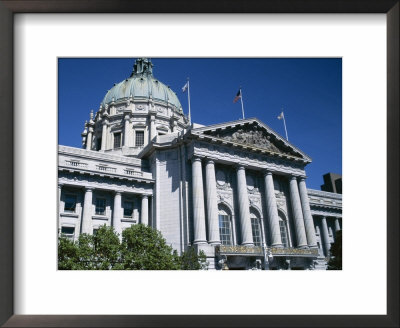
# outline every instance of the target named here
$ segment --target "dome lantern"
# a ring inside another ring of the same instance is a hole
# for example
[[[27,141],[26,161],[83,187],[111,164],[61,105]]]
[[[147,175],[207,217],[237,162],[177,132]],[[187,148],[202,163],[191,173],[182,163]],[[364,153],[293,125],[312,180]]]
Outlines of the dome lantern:
[[[144,58],[138,58],[134,64],[132,73],[130,77],[114,85],[106,94],[100,105],[104,107],[108,104],[126,102],[130,97],[134,102],[139,101],[145,101],[150,99],[163,105],[173,107],[176,111],[180,112],[182,111],[182,107],[178,98],[174,91],[166,85],[154,77],[153,72],[153,65],[150,59]]]
[[[152,64],[150,59],[144,58],[140,58],[135,61],[135,62],[131,76],[143,74],[152,75],[152,72],[153,64]]]

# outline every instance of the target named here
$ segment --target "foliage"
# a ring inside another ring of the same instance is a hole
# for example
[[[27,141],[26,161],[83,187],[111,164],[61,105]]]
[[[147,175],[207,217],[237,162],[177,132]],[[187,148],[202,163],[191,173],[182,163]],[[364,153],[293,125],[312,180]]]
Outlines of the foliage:
[[[176,262],[177,254],[174,254],[172,247],[168,246],[165,241],[160,232],[150,227],[140,224],[136,225],[133,225],[129,228],[124,230],[122,234],[122,255],[123,269],[157,270],[174,270],[179,269],[179,262]]]
[[[342,270],[342,230],[337,230],[335,236],[335,241],[332,245],[330,251],[331,255],[330,259],[328,263],[328,270]]]
[[[76,261],[79,257],[78,252],[78,248],[74,242],[63,236],[60,236],[58,244],[58,270],[80,270],[79,263]]]
[[[208,265],[204,251],[200,250],[199,254],[197,254],[196,249],[193,247],[189,247],[187,251],[183,252],[181,258],[181,269],[184,270],[203,270],[207,269]]]
[[[167,245],[160,232],[150,227],[139,224],[124,230],[122,234],[122,243],[119,236],[112,227],[102,226],[95,235],[81,234],[76,242],[72,241],[64,236],[60,236],[58,246],[58,266],[59,270],[167,270],[192,270],[207,269],[206,255],[201,250],[198,256],[195,248],[190,248],[180,256],[171,246]]]

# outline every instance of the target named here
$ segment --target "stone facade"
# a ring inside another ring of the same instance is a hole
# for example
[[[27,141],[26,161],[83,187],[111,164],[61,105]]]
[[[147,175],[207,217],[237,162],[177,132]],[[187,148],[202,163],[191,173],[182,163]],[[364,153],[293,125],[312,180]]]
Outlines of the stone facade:
[[[139,58],[130,77],[109,91],[96,114],[91,113],[82,135],[83,149],[59,146],[59,231],[76,240],[81,233],[92,233],[103,224],[112,225],[118,233],[133,224],[143,223],[159,230],[170,245],[180,253],[192,246],[206,253],[210,269],[325,269],[335,231],[342,228],[342,197],[338,194],[307,189],[305,167],[312,159],[256,118],[246,119],[209,126],[190,125],[176,99],[169,95],[167,87],[153,77],[150,62]],[[148,87],[147,91],[134,89],[143,82]],[[165,88],[164,94],[154,89]],[[127,83],[122,94],[123,83]],[[127,87],[131,88],[128,96]]]

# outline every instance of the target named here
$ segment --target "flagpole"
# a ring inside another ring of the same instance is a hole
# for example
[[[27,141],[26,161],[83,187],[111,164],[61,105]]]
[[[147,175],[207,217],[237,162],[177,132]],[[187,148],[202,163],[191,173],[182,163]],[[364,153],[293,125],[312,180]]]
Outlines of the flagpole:
[[[189,123],[191,126],[191,114],[190,99],[190,85],[189,78],[187,78],[188,88],[188,111],[189,109],[188,114]]]
[[[288,137],[286,125],[285,118],[283,111],[282,109],[282,112],[283,116],[282,114],[284,124],[285,132],[287,141],[288,141]]]
[[[243,101],[242,90],[240,86],[240,95],[242,110],[242,115],[243,119],[245,119],[244,110]]]

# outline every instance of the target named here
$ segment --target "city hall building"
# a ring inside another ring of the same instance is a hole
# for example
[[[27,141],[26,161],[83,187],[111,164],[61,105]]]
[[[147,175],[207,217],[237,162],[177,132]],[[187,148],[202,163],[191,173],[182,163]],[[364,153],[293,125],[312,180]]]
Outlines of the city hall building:
[[[170,245],[180,253],[192,246],[205,252],[210,269],[325,269],[336,231],[342,228],[342,194],[307,189],[305,167],[312,161],[307,155],[256,118],[245,119],[206,126],[190,124],[175,93],[154,76],[151,61],[145,58],[136,60],[130,77],[112,87],[106,94],[97,112],[90,113],[82,134],[82,148],[59,146],[58,174],[59,200],[59,232],[76,240],[81,233],[93,234],[101,225],[113,226],[120,235],[126,227],[141,223],[159,230]]]

